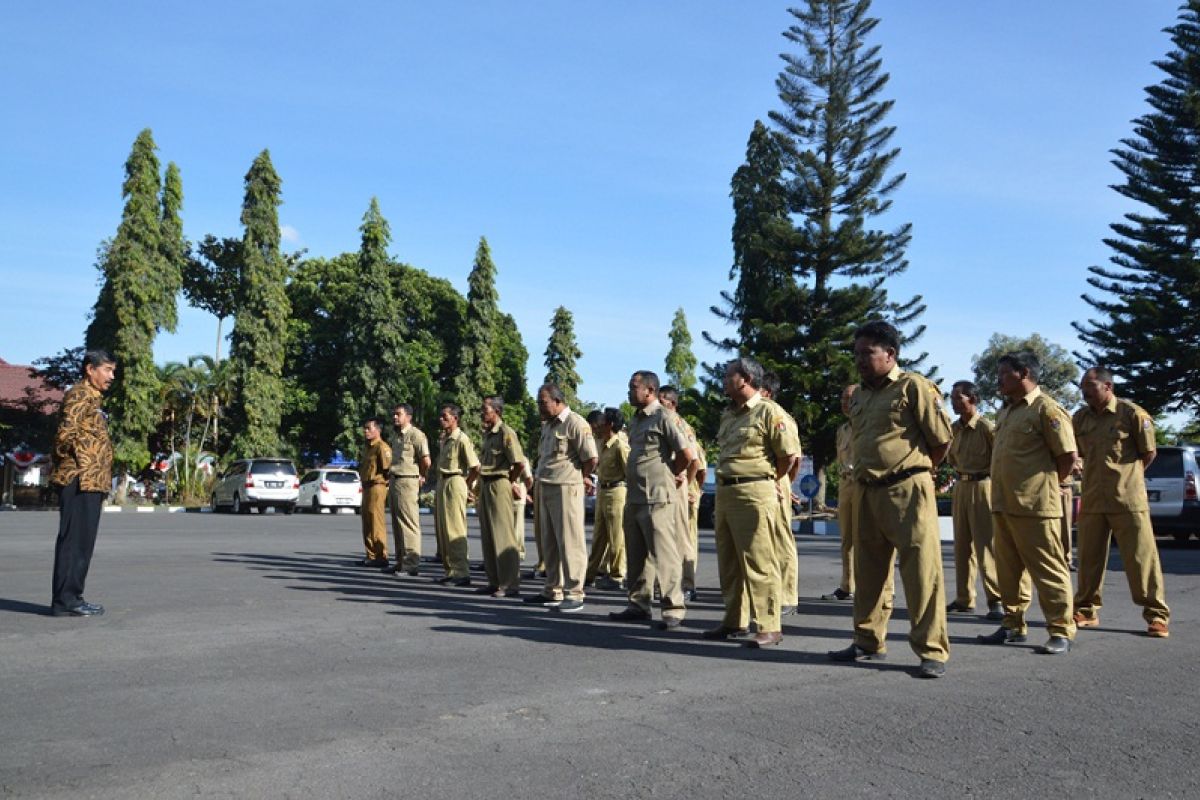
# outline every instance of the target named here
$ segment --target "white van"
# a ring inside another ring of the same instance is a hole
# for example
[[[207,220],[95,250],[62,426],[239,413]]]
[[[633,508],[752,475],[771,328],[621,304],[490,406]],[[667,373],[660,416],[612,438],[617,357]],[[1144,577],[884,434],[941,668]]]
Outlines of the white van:
[[[299,482],[295,467],[290,460],[279,458],[256,458],[237,460],[216,480],[210,502],[213,512],[227,509],[234,513],[249,513],[251,509],[257,507],[261,513],[270,507],[289,515],[294,511],[299,492]]]

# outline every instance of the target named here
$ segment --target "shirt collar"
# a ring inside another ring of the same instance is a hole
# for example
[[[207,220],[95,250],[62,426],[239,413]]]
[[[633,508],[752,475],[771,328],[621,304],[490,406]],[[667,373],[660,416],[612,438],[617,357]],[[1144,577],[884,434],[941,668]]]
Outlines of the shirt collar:
[[[972,416],[965,421],[960,420],[963,426],[970,429],[974,429],[976,427],[981,416],[977,410]]]
[[[764,401],[764,399],[760,393],[755,392],[743,403],[743,408],[748,409],[752,409]]]
[[[620,439],[619,433],[613,433],[609,438],[605,440],[604,444],[606,447],[611,446]]]
[[[565,422],[570,415],[571,411],[569,406],[564,405],[564,407],[562,411],[554,417],[560,423]]]
[[[499,432],[503,424],[503,419],[499,419],[490,427],[485,429],[485,432],[491,433],[495,433]]]
[[[640,409],[639,409],[637,413],[647,417],[655,413],[662,404],[656,399],[652,399],[647,405]]]
[[[1023,402],[1027,405],[1032,405],[1033,403],[1042,393],[1039,386],[1036,386],[1022,398]]]
[[[1108,401],[1105,405],[1104,409],[1110,413],[1116,413],[1118,403],[1115,394],[1112,394]]]

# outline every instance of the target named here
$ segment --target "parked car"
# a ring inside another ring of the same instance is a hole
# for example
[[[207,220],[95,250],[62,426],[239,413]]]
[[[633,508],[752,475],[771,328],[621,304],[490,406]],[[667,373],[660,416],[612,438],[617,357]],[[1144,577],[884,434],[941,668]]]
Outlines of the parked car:
[[[715,528],[716,467],[708,466],[706,470],[702,486],[698,512],[698,526],[705,528]]]
[[[327,508],[353,508],[357,513],[361,513],[362,491],[360,477],[356,471],[336,468],[322,468],[309,471],[300,480],[297,504],[298,508],[318,513]]]
[[[1171,536],[1182,543],[1193,535],[1200,537],[1200,497],[1198,493],[1200,444],[1184,444],[1177,446],[1159,446],[1155,459],[1145,471],[1145,479],[1152,523],[1156,536]]]
[[[271,507],[288,515],[294,511],[299,491],[299,482],[295,466],[290,460],[281,458],[254,458],[235,461],[216,481],[210,501],[213,512],[227,509],[234,513],[249,513],[251,509],[257,507],[261,512]]]

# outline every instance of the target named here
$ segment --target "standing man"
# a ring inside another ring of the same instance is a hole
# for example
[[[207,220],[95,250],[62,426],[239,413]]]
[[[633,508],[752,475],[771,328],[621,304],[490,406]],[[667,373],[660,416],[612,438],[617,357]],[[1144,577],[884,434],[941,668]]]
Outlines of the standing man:
[[[1074,600],[1074,623],[1079,627],[1098,626],[1105,569],[1108,561],[1110,539],[1115,537],[1134,603],[1142,606],[1149,637],[1168,638],[1170,611],[1165,600],[1164,581],[1149,514],[1144,471],[1156,457],[1156,443],[1152,419],[1141,407],[1114,394],[1112,373],[1105,367],[1094,367],[1086,371],[1080,384],[1086,406],[1073,415],[1073,428],[1083,460],[1083,493],[1077,540],[1079,553],[1078,586]]]
[[[524,467],[524,455],[515,432],[502,418],[503,402],[501,397],[495,395],[484,398],[481,413],[483,428],[479,473],[480,481],[477,506],[479,516],[484,566],[489,583],[475,591],[497,597],[517,597],[520,593],[520,553],[513,509],[514,500],[523,496],[519,488]]]
[[[622,588],[626,567],[626,551],[622,520],[626,499],[626,486],[625,475],[630,446],[620,433],[624,427],[624,417],[617,408],[591,411],[587,418],[598,446],[597,480],[595,514],[591,552],[586,569],[585,586],[595,583],[599,589],[618,590]]]
[[[760,365],[750,358],[738,358],[727,363],[723,384],[724,392],[732,404],[722,414],[718,435],[718,450],[715,538],[724,610],[722,624],[703,633],[706,640],[742,639],[750,648],[777,645],[782,639],[780,616],[781,582],[774,541],[780,502],[780,480],[790,473],[799,459],[799,445],[774,404],[765,402],[760,393],[763,373]],[[748,628],[752,615],[758,628],[752,636]]]
[[[974,383],[964,380],[952,384],[951,405],[958,418],[952,425],[953,438],[947,458],[957,475],[952,502],[956,588],[955,600],[946,607],[948,612],[971,613],[975,606],[975,579],[977,568],[981,578],[988,607],[986,619],[999,621],[1005,617],[996,574],[992,527],[991,490],[990,469],[994,437],[993,425],[978,412],[979,394]]]
[[[466,513],[470,489],[475,483],[479,470],[479,462],[470,439],[460,427],[462,408],[451,403],[440,408],[439,423],[442,432],[437,466],[438,472],[438,484],[435,498],[435,529],[446,574],[436,582],[462,587],[470,586]]]
[[[597,464],[596,444],[590,428],[581,416],[570,409],[560,388],[551,382],[539,387],[537,401],[542,423],[536,472],[538,513],[545,560],[545,586],[540,594],[525,598],[525,602],[536,603],[568,613],[579,612],[584,606],[583,578],[586,570],[587,552],[584,525],[584,492],[592,489],[591,476]]]
[[[363,423],[365,446],[359,460],[359,473],[363,492],[361,512],[362,534],[367,557],[360,564],[367,567],[380,567],[386,571],[389,567],[386,545],[385,505],[388,492],[388,474],[392,461],[392,450],[382,438],[382,420],[374,416]]]
[[[997,360],[998,388],[1008,401],[998,414],[991,467],[994,543],[999,587],[1005,614],[1001,627],[991,635],[977,637],[985,644],[1026,642],[1027,632],[1025,614],[1030,602],[1026,573],[1032,578],[1047,625],[1049,640],[1038,651],[1047,654],[1066,654],[1077,629],[1072,618],[1071,580],[1060,537],[1061,500],[1058,485],[1069,475],[1077,454],[1070,420],[1061,406],[1037,387],[1040,362],[1032,352],[1007,353]]]
[[[937,387],[922,375],[901,370],[897,363],[900,351],[900,334],[891,324],[876,320],[859,327],[854,336],[854,359],[862,381],[851,400],[853,479],[859,483],[852,495],[852,533],[855,550],[854,641],[848,648],[828,653],[836,661],[870,660],[885,657],[887,626],[891,611],[886,589],[897,551],[910,621],[909,644],[920,659],[919,677],[936,679],[944,675],[949,653],[940,540],[932,469],[943,460],[951,443],[951,427]]]
[[[418,575],[421,551],[421,531],[419,509],[419,489],[432,462],[426,435],[412,424],[413,408],[403,402],[395,407],[393,413],[392,461],[389,471],[389,500],[396,559],[395,565],[384,571],[394,575],[403,571],[412,576]]]
[[[837,508],[841,549],[841,580],[833,592],[822,596],[823,600],[847,601],[853,598],[854,588],[853,569],[852,506],[850,496],[857,484],[853,479],[852,430],[849,420],[851,401],[858,384],[850,384],[843,389],[840,400],[843,415],[847,417],[847,421],[841,424],[836,433],[837,459],[840,467]]]
[[[798,556],[795,537],[792,528],[794,515],[792,501],[792,485],[800,466],[801,451],[797,450],[793,469],[787,475],[780,478],[779,522],[775,534],[776,557],[779,564],[782,592],[780,613],[785,616],[796,614],[798,609]],[[774,371],[765,371],[760,392],[764,398],[775,406],[788,428],[790,434],[799,443],[798,425],[795,420],[775,399],[779,396],[780,384],[779,376]]]
[[[685,474],[681,473],[678,482],[679,499],[676,510],[678,533],[678,550],[682,563],[682,586],[685,601],[696,600],[696,572],[698,561],[698,518],[696,526],[692,525],[693,488],[697,481],[697,476],[703,474],[705,466],[693,427],[678,413],[678,391],[674,386],[661,387],[658,393],[658,399],[680,429],[693,455],[693,462],[689,464]],[[698,488],[695,503],[698,512]]]
[[[83,594],[97,535],[104,499],[110,490],[113,454],[101,398],[114,381],[116,361],[107,351],[97,349],[85,352],[80,367],[80,379],[64,394],[53,449],[54,468],[49,482],[59,489],[60,521],[53,568],[51,613],[55,616],[98,616],[104,613],[103,606],[84,601]]]
[[[626,472],[628,491],[623,521],[628,551],[629,604],[623,611],[610,613],[609,618],[618,621],[651,620],[652,595],[656,579],[660,589],[662,608],[661,629],[677,629],[686,614],[682,585],[683,563],[679,552],[680,538],[680,477],[690,478],[695,465],[692,450],[677,419],[658,399],[659,379],[653,371],[634,372],[628,384],[629,402],[637,409],[629,425],[630,449]]]

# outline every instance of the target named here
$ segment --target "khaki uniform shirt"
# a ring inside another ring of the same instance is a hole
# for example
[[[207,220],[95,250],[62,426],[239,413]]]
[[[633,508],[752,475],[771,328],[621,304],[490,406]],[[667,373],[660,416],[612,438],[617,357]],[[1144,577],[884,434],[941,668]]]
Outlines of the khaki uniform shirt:
[[[943,407],[940,390],[930,381],[919,374],[902,371],[897,365],[884,378],[883,385],[874,389],[862,383],[851,399],[850,416],[852,431],[852,448],[853,477],[860,481],[876,481],[910,469],[933,469],[929,450],[950,443],[952,436],[950,420]]]
[[[672,469],[675,454],[692,446],[686,438],[683,426],[677,422],[678,417],[655,400],[645,407],[637,410],[630,421],[629,429],[630,449],[626,470],[627,492],[627,503],[637,505],[668,504],[680,498]]]
[[[1035,387],[1030,393],[1002,408],[997,417],[991,466],[992,486],[992,510],[1016,516],[1055,518],[1062,516],[1062,504],[1055,458],[1076,449],[1070,421],[1065,411],[1058,403]]]
[[[65,487],[78,477],[80,492],[106,492],[111,491],[113,451],[108,432],[106,417],[102,409],[102,393],[85,380],[81,380],[64,394],[60,414],[60,422],[56,432],[52,450],[54,466],[50,480],[52,484]]]
[[[986,474],[990,471],[994,438],[994,428],[987,419],[977,413],[964,423],[959,419],[952,424],[953,438],[947,456],[947,461],[958,473],[975,475]]]
[[[630,446],[626,440],[618,434],[614,433],[609,439],[600,445],[597,468],[597,478],[603,484],[624,481],[626,477],[626,465],[630,450]]]
[[[509,475],[513,465],[523,464],[524,455],[516,434],[512,428],[501,421],[496,423],[494,427],[483,430],[480,461],[480,475]]]
[[[1083,477],[1081,513],[1115,513],[1145,511],[1148,507],[1142,456],[1157,449],[1152,418],[1133,402],[1113,396],[1101,412],[1096,412],[1086,405],[1073,415],[1073,429],[1083,461]]]
[[[441,437],[437,465],[438,473],[443,476],[461,475],[465,476],[468,472],[479,464],[472,442],[462,429],[458,428],[450,435]]]
[[[593,434],[583,417],[565,407],[560,414],[543,423],[539,443],[536,479],[543,483],[557,485],[581,484],[583,480],[582,468],[585,463],[597,457],[597,450]]]
[[[405,429],[393,432],[391,445],[392,453],[392,459],[389,471],[390,475],[400,477],[419,477],[420,473],[419,465],[422,460],[430,457],[430,453],[427,436],[415,426],[410,424]]]
[[[741,408],[729,407],[722,414],[718,434],[718,458],[717,473],[719,477],[776,477],[778,459],[799,455],[800,444],[788,427],[777,405],[766,402],[759,394],[751,396]]]
[[[392,452],[390,447],[381,437],[372,442],[368,442],[365,446],[359,461],[359,475],[363,485],[374,485],[386,483],[386,476],[392,462]]]
[[[853,464],[852,443],[852,429],[849,422],[844,422],[838,429],[836,433],[836,442],[837,460],[841,468],[841,474],[845,475],[851,473]]]

